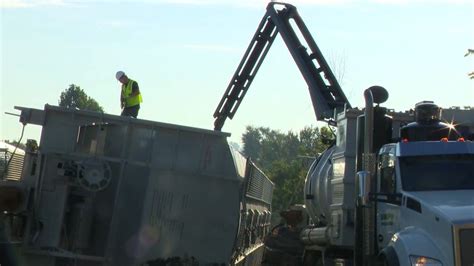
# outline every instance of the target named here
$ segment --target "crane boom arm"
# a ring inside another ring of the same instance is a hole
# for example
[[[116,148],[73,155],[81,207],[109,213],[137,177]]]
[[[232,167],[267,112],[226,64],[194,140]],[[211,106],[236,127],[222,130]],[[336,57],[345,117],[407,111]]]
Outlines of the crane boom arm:
[[[322,121],[333,122],[334,111],[339,111],[346,107],[351,108],[350,104],[338,83],[330,68],[303,21],[294,6],[284,3],[270,2],[267,7],[267,11],[262,20],[227,88],[219,104],[214,113],[214,129],[221,131],[227,117],[232,119],[238,108],[271,46],[278,33],[280,33],[299,69],[308,85],[311,99],[317,120]],[[292,19],[309,47],[303,45],[290,22]]]

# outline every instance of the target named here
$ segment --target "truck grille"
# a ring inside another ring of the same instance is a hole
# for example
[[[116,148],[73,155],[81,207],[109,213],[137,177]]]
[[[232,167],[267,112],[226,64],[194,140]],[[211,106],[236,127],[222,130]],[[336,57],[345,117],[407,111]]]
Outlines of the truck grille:
[[[467,225],[454,225],[454,238],[455,254],[456,266],[470,266],[474,265],[474,254],[473,250],[474,244],[474,224]]]

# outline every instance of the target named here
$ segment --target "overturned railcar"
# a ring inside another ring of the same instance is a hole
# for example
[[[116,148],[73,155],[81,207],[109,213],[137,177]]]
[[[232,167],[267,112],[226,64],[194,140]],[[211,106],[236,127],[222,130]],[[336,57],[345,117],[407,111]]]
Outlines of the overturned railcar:
[[[0,193],[0,202],[9,202],[3,209],[1,231],[5,240],[2,245],[4,260],[19,265],[51,266],[72,265],[166,265],[171,262],[186,265],[258,265],[261,256],[263,236],[269,232],[273,183],[252,162],[230,147],[227,141],[228,133],[78,110],[45,105],[44,110],[16,107],[21,111],[20,122],[42,126],[41,140],[38,151],[27,150],[22,175],[19,180],[1,180],[0,189],[9,193]]]

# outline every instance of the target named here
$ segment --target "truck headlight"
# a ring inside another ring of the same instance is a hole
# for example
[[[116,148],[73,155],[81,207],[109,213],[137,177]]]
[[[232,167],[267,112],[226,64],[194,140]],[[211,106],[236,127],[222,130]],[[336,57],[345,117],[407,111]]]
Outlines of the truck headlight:
[[[438,260],[422,256],[412,255],[410,255],[410,259],[411,263],[412,266],[442,266],[443,264],[439,261]]]

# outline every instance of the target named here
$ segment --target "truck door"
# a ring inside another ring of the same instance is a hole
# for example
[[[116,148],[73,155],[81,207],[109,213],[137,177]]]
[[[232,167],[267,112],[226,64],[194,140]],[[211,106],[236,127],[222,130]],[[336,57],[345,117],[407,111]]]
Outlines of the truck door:
[[[392,149],[385,152],[383,151],[379,154],[377,169],[377,193],[376,195],[377,213],[376,217],[377,221],[377,244],[380,250],[386,246],[395,232],[399,231],[399,222],[401,198],[400,194],[397,194],[396,188],[395,157]]]

